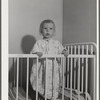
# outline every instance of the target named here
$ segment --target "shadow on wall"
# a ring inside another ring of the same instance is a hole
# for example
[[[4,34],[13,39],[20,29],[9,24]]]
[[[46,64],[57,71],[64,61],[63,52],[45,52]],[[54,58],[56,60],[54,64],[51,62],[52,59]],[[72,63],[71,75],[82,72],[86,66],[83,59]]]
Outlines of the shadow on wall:
[[[27,35],[22,38],[21,47],[23,53],[25,54],[29,54],[33,47],[36,41],[35,37],[34,37],[30,35]]]
[[[26,92],[26,79],[27,75],[26,77],[27,73],[27,59],[25,58],[20,58],[19,61],[19,86],[21,86]],[[30,54],[30,52],[32,49],[36,41],[35,37],[30,35],[27,35],[23,37],[21,43],[21,49],[23,54]],[[12,84],[12,87],[16,87],[17,83],[16,85],[17,75],[17,59],[9,59],[9,63],[11,63],[9,66],[9,83]],[[31,90],[31,91],[34,95],[31,96],[31,98],[35,97],[35,93],[32,88],[30,84],[30,78],[31,68],[33,64],[33,60],[31,59],[30,58],[29,67],[29,90]],[[30,95],[30,92],[29,93]]]

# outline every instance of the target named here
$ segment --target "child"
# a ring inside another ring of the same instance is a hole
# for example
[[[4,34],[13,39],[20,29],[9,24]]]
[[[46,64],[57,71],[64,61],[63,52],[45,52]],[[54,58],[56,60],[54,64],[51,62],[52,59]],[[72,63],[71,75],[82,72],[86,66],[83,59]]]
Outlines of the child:
[[[43,39],[37,41],[32,50],[31,53],[36,54],[40,57],[44,54],[64,54],[66,57],[68,54],[66,49],[64,49],[64,48],[60,42],[56,40],[53,40],[52,37],[54,36],[55,30],[55,25],[53,21],[49,19],[47,20],[45,20],[41,22],[40,27],[40,33],[43,37]],[[56,71],[55,77],[56,77],[55,81],[56,85],[55,83],[56,92],[55,95],[56,99],[58,99],[59,93],[60,76],[61,72],[61,64],[59,64],[60,59],[57,59],[55,63],[56,65],[55,67],[54,64],[54,60],[48,58],[46,63],[47,73],[46,75],[47,79],[46,77],[47,81],[46,79],[47,88],[46,92],[48,100],[49,99],[53,99],[54,97],[54,66],[56,70],[55,73]],[[38,90],[40,94],[45,95],[45,68],[44,61],[46,60],[42,59],[41,59],[38,64]],[[36,62],[34,62],[33,65],[31,73],[31,77],[30,78],[31,84],[33,89],[36,90],[36,69],[37,65],[36,67]]]

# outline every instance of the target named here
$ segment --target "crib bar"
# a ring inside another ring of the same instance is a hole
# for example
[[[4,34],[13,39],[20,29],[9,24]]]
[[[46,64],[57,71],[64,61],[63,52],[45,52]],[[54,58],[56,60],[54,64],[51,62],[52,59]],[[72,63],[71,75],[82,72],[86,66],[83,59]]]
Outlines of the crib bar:
[[[63,61],[63,65],[64,69],[63,68],[64,72],[64,88],[66,85],[65,86],[66,83],[66,77],[67,71],[66,73],[67,67],[66,68],[67,63],[66,65],[66,59],[62,59],[65,61]]]
[[[91,54],[93,54],[93,45],[91,45]]]
[[[72,81],[73,83],[72,78],[73,68],[72,70],[73,66],[72,64],[73,64],[72,60],[73,60],[71,57],[71,73],[69,74],[71,74],[70,78],[71,76],[70,83],[71,87],[70,85],[71,91],[71,100],[72,100]],[[73,46],[71,46],[71,54],[73,54]]]
[[[68,57],[74,57],[81,58],[79,57],[88,58],[94,58],[96,56],[94,55],[85,55],[79,54],[81,55],[73,54],[69,54]],[[45,58],[45,56],[50,58],[51,56],[51,58],[55,56],[58,57],[65,57],[62,55],[57,55],[59,56],[54,55],[50,55],[50,57],[46,55],[45,55],[41,58]],[[19,53],[19,56],[18,56],[15,54],[10,54],[9,58],[15,57],[21,57],[21,55]],[[31,56],[27,55],[29,56],[26,55],[24,56],[22,56],[22,58],[30,57],[31,58],[37,58],[39,56]]]
[[[19,77],[19,57],[17,57],[17,84],[16,88],[17,86],[16,93],[16,100],[18,100],[18,89]]]
[[[64,44],[64,46],[69,46],[73,45],[71,46],[75,45],[77,46],[80,45],[88,45],[86,44],[90,45],[94,45],[92,46],[96,47],[96,44],[93,42],[86,42],[82,43],[76,43]]]
[[[36,58],[39,57],[35,54],[11,54],[10,53],[9,58],[15,57],[13,58],[17,57],[24,58],[28,57],[32,58]],[[47,58],[45,57],[51,58],[55,56],[56,57],[64,57],[64,55],[60,54],[59,55],[55,54],[52,55],[51,53],[51,55],[45,54],[41,57],[43,58]]]
[[[84,73],[84,64],[83,66],[84,62],[84,58],[82,56],[82,80],[81,85],[82,83],[81,88],[82,93],[83,91],[83,85]],[[84,54],[84,45],[82,45],[82,54]]]
[[[80,54],[80,45],[78,45],[78,54]]]
[[[85,88],[85,92],[87,93],[87,83],[88,79],[87,81],[88,74],[87,76],[88,73],[87,71],[88,65],[87,66],[88,61],[88,58],[86,58],[86,77]],[[86,95],[86,100],[87,100],[87,94]]]
[[[20,58],[21,63],[20,70],[21,70],[20,73],[21,73],[20,76],[20,86],[22,86],[22,72],[23,74],[22,67],[22,58]]]
[[[22,74],[23,76],[23,70],[22,72],[23,68],[22,64],[23,65],[22,63],[23,59],[23,58],[21,58],[21,83],[20,81],[22,87],[22,76],[23,78]]]
[[[86,53],[88,56],[89,51],[88,53],[89,49],[89,45],[86,45]]]
[[[61,89],[62,93],[62,99],[63,97],[63,80],[64,82],[63,77],[63,66],[61,69],[62,73],[61,77],[61,81],[62,91]],[[62,57],[61,59],[61,66],[63,64]]]
[[[15,64],[15,60],[17,59],[13,58],[14,68],[14,88],[15,86],[15,76],[16,78],[15,71],[16,73]]]
[[[73,59],[71,57],[71,67],[70,80],[70,91],[71,89],[70,94],[70,100],[72,100],[72,69],[73,65],[72,67],[73,60],[72,62]]]
[[[52,97],[53,95],[53,79],[54,77],[53,78],[54,74],[53,76],[54,69],[53,64],[55,63],[52,63]]]
[[[76,70],[74,70],[74,89],[76,89]],[[74,69],[76,69],[76,59],[74,59]],[[74,54],[76,54],[76,46],[74,46]]]
[[[86,58],[86,80],[85,87],[86,85],[85,89],[86,94],[87,92],[88,84],[88,58]],[[86,53],[88,56],[88,45],[86,45]],[[87,94],[86,95],[86,100],[87,100]]]
[[[78,87],[78,91],[80,91],[80,57],[78,60],[78,85],[77,83]],[[80,100],[80,96],[78,92],[78,100]]]
[[[67,72],[66,73],[67,68],[66,65],[67,66],[66,61],[66,59],[62,59],[64,60],[64,64],[65,66],[63,66],[64,68],[64,88],[66,85],[66,80],[67,82],[66,78]],[[68,50],[66,46],[65,47],[65,48],[67,51],[68,53]]]
[[[54,57],[54,100],[56,100],[56,95],[55,97],[56,93],[56,80],[55,82],[56,79],[56,75],[55,77],[56,73],[56,66],[55,68],[56,64],[56,57]]]
[[[38,100],[38,58],[36,58],[36,63],[37,67],[36,68],[37,78],[36,82],[37,80],[36,91],[36,100]]]
[[[28,85],[29,81],[28,83],[29,79],[29,57],[27,57],[27,82],[26,86],[27,84],[26,89],[26,100],[28,100]]]
[[[73,54],[73,46],[71,46],[71,54]]]
[[[80,91],[80,58],[78,58],[78,83],[77,86],[78,84],[77,88],[78,86],[78,91]],[[78,45],[78,54],[80,54],[80,45]],[[78,92],[78,100],[80,100],[80,96]]]
[[[64,91],[65,83],[64,78],[65,80],[64,75],[64,67],[65,61],[64,63],[64,58],[61,58],[63,62],[62,65],[62,73],[63,79],[62,92],[62,100],[64,100]]]
[[[94,67],[95,65],[94,70],[94,83],[93,88],[94,86],[94,93],[93,91],[94,96],[93,94],[93,100],[95,100],[96,96],[95,98],[96,93],[95,89],[96,91],[95,87],[96,83],[95,80],[96,82],[96,76],[95,78],[96,75],[95,70],[96,72],[95,66],[96,68],[96,56],[94,59]]]
[[[45,100],[47,99],[47,81],[46,83],[47,79],[47,72],[48,74],[47,70],[47,66],[46,68],[47,64],[47,56],[46,59],[45,66],[46,64],[45,68],[46,72],[45,70]]]
[[[67,58],[67,88],[69,88],[69,58]],[[68,54],[69,52],[69,45],[68,47]]]
[[[68,58],[72,58],[70,57],[77,58],[83,58],[81,57],[86,58],[94,58],[96,56],[94,55],[79,55],[81,54],[77,55],[78,54],[74,55],[76,54],[72,55],[68,55]]]

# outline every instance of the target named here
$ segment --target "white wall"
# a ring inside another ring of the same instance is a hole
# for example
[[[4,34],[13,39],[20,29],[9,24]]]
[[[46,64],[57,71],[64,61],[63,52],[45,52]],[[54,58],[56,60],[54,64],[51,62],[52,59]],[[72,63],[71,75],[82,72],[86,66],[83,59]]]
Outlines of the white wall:
[[[63,41],[64,45],[66,43],[73,43],[88,42],[96,42],[96,0],[63,0],[63,10],[64,8],[63,13],[64,14],[63,17],[64,22],[63,31]]]
[[[60,41],[62,41],[62,2],[64,1],[60,0],[9,0],[9,36],[9,53],[29,53],[29,52],[33,45],[36,40],[42,38],[39,35],[39,26],[42,20],[47,19],[51,19],[55,22],[56,26],[56,34],[55,38],[59,40]]]

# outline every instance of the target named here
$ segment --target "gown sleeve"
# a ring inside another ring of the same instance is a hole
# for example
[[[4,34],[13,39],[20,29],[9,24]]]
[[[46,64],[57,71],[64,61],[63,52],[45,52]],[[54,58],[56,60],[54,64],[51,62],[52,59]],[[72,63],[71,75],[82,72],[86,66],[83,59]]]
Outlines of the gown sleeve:
[[[30,53],[33,54],[31,53],[41,52],[40,45],[41,42],[38,40],[35,44],[33,48]]]
[[[61,54],[64,49],[63,45],[58,41],[58,52]]]

